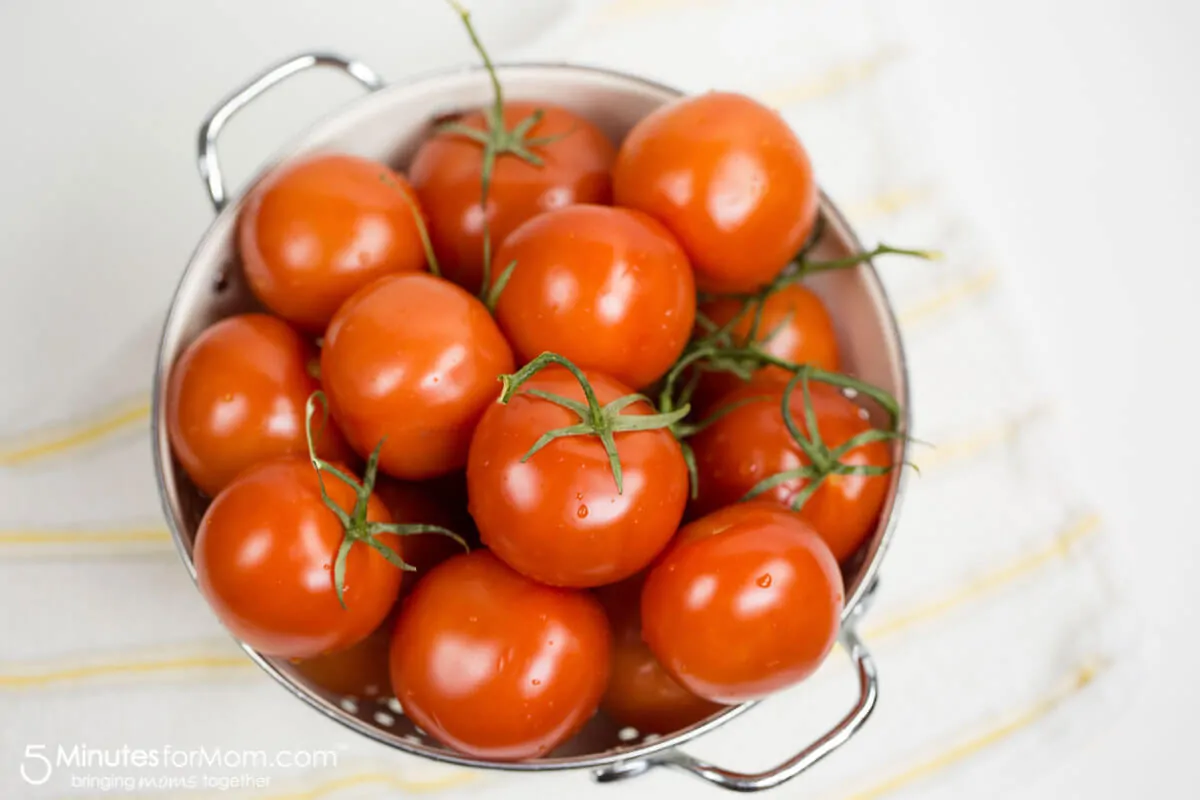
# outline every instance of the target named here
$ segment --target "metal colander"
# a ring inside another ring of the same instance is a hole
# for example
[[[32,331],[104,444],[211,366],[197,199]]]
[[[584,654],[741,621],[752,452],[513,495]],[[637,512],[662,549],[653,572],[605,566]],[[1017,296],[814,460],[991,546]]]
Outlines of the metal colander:
[[[217,215],[185,268],[168,314],[161,339],[153,397],[154,450],[156,473],[166,517],[182,560],[194,579],[191,544],[206,503],[171,455],[162,403],[170,369],[180,353],[207,325],[227,315],[259,308],[245,283],[236,254],[236,222],[242,199],[228,200],[216,144],[222,128],[233,115],[271,87],[297,73],[316,67],[338,70],[360,83],[368,94],[319,122],[261,172],[312,150],[334,150],[379,159],[402,169],[436,119],[490,102],[488,76],[480,68],[450,72],[388,86],[366,65],[325,52],[292,57],[254,78],[222,102],[200,126],[199,168]],[[854,632],[854,621],[863,614],[896,519],[906,471],[895,469],[879,528],[844,569],[848,595],[839,639],[857,671],[861,694],[855,706],[822,737],[786,762],[761,773],[739,774],[698,761],[679,750],[680,746],[744,713],[752,704],[733,707],[669,736],[648,736],[617,725],[600,713],[578,736],[543,758],[513,763],[491,763],[461,755],[439,744],[410,721],[393,697],[338,697],[310,683],[285,660],[266,657],[243,645],[249,656],[291,693],[325,715],[366,736],[415,756],[477,768],[529,771],[589,768],[600,782],[632,777],[658,765],[685,771],[724,788],[745,791],[767,789],[787,781],[846,742],[870,715],[877,696],[874,664]],[[816,275],[811,284],[833,313],[845,365],[855,374],[892,392],[902,405],[902,430],[908,430],[907,375],[895,318],[872,264]],[[616,72],[572,66],[527,64],[498,68],[508,99],[526,99],[561,105],[590,117],[617,142],[640,118],[681,93],[668,87]],[[818,258],[841,258],[862,248],[833,203],[822,196]],[[904,441],[895,443],[895,464],[904,461]]]

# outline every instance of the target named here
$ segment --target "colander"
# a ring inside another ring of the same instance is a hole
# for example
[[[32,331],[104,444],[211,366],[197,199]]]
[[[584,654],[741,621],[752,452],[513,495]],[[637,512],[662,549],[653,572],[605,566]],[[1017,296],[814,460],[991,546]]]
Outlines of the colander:
[[[359,83],[367,94],[317,123],[261,171],[259,178],[275,166],[312,151],[332,150],[376,158],[402,169],[438,118],[490,102],[490,85],[481,68],[442,72],[388,86],[363,63],[330,53],[305,53],[285,60],[258,75],[224,99],[200,126],[198,168],[217,214],[185,268],[163,327],[154,385],[152,417],[155,466],[164,511],[182,562],[195,579],[191,545],[206,503],[171,454],[162,406],[169,373],[180,352],[209,324],[228,315],[259,308],[244,281],[236,253],[236,223],[243,199],[229,200],[217,148],[218,137],[229,119],[267,90],[294,75],[315,68],[338,70]],[[706,720],[666,736],[643,736],[598,714],[578,736],[545,757],[513,763],[486,762],[451,751],[428,736],[405,717],[394,698],[341,697],[311,684],[285,660],[266,657],[243,645],[249,657],[298,699],[352,730],[411,755],[474,768],[526,771],[588,769],[596,781],[607,782],[633,777],[658,766],[679,770],[726,789],[748,792],[769,789],[790,780],[847,742],[869,717],[877,700],[877,676],[872,658],[854,631],[876,585],[879,568],[897,519],[906,471],[894,470],[879,528],[843,569],[848,595],[838,640],[857,674],[860,691],[857,702],[828,732],[783,763],[758,773],[738,773],[698,760],[681,749],[688,742],[726,724],[753,706],[749,703],[723,710]],[[831,309],[846,367],[858,376],[890,391],[902,405],[901,430],[908,430],[908,383],[903,351],[894,315],[873,265],[865,263],[859,267],[816,275],[811,284]],[[641,117],[682,94],[667,86],[613,71],[562,64],[517,64],[497,68],[508,98],[559,104],[589,117],[617,142]],[[845,220],[827,197],[821,196],[818,257],[841,258],[863,249]],[[901,439],[895,444],[894,463],[903,463],[906,444]]]

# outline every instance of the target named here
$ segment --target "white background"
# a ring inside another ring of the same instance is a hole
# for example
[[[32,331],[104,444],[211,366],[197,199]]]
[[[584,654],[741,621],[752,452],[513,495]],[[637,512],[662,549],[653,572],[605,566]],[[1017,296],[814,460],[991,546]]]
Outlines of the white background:
[[[1100,498],[1122,540],[1123,564],[1146,612],[1146,680],[1125,710],[1022,795],[1030,798],[1176,796],[1190,781],[1194,720],[1200,709],[1200,638],[1194,635],[1200,580],[1198,429],[1190,415],[1200,302],[1200,260],[1193,249],[1200,226],[1200,49],[1200,3],[1181,0],[899,0],[888,11],[914,42],[944,179],[965,203],[1000,257],[1036,341],[1040,368],[1071,410],[1065,420],[1081,481]],[[404,29],[416,3],[176,3],[0,0],[0,336],[15,367],[0,398],[5,431],[63,416],[87,388],[59,364],[106,365],[124,345],[109,333],[129,329],[122,310],[90,303],[97,286],[126,283],[131,311],[140,314],[166,297],[208,214],[191,161],[191,138],[199,118],[217,96],[277,55],[319,45],[360,53],[389,77],[464,61],[468,51],[452,28],[442,8],[412,37]],[[307,118],[286,87],[253,125],[231,127],[230,168],[239,177]],[[476,2],[497,52],[521,46],[494,4]],[[511,15],[551,15],[559,0],[506,2]],[[328,77],[329,96],[350,97],[351,90]],[[331,24],[357,14],[361,25]]]

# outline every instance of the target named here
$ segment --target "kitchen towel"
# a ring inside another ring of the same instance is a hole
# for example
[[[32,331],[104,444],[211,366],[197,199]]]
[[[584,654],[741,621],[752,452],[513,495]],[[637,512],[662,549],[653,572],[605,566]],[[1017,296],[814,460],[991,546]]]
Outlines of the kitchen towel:
[[[839,203],[866,242],[942,250],[944,258],[932,264],[891,257],[877,263],[900,318],[910,363],[915,427],[917,464],[876,600],[861,628],[880,668],[881,698],[876,714],[850,744],[775,795],[822,798],[1004,798],[1110,714],[1137,671],[1136,607],[1125,594],[1102,511],[1067,479],[1055,422],[1068,402],[1042,390],[1005,296],[1003,264],[994,263],[967,213],[940,182],[936,154],[928,151],[905,41],[897,39],[872,0],[615,0],[543,3],[536,14],[508,18],[522,36],[492,47],[496,60],[564,60],[619,69],[692,91],[719,88],[746,92],[781,110],[808,146],[824,189]],[[0,797],[123,796],[314,798],[341,800],[420,793],[452,798],[721,796],[696,780],[659,770],[618,785],[596,786],[582,773],[520,775],[469,771],[410,758],[365,741],[296,702],[247,660],[208,611],[175,555],[157,508],[147,438],[149,372],[166,296],[133,302],[109,359],[99,363],[46,363],[34,386],[55,386],[71,410],[54,424],[20,427],[33,414],[9,414],[0,454],[0,592],[7,621],[0,646]],[[688,751],[731,769],[762,769],[788,757],[822,732],[852,704],[856,686],[843,656],[836,652],[817,675],[688,747]],[[44,755],[78,747],[111,753],[122,748],[290,752],[291,762],[267,769],[231,764],[162,769],[100,764],[59,765],[40,786]],[[128,780],[160,775],[169,782],[131,789]],[[121,303],[119,282],[97,300]],[[41,396],[33,392],[18,401],[34,411]],[[479,22],[485,42],[496,11]],[[263,64],[288,53],[263,52]],[[436,35],[462,36],[447,24]],[[362,20],[346,19],[348,36]]]

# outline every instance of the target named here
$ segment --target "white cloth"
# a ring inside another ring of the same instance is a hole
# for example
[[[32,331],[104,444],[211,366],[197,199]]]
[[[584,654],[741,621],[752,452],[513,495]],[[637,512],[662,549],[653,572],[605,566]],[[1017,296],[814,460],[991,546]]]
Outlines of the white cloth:
[[[876,602],[863,626],[881,673],[881,702],[875,715],[851,744],[779,793],[831,798],[1007,796],[1068,742],[1100,724],[1123,688],[1138,645],[1102,517],[1062,473],[1053,418],[1064,406],[1041,390],[1004,303],[1003,266],[992,263],[964,211],[939,185],[936,161],[922,146],[921,100],[909,89],[904,42],[893,40],[868,0],[757,0],[566,2],[524,3],[506,15],[479,2],[480,27],[497,60],[567,60],[618,68],[691,90],[723,88],[749,92],[779,107],[807,143],[824,189],[841,204],[865,239],[945,251],[937,264],[885,258],[878,263],[901,317],[912,370],[915,435],[938,446],[916,450],[923,474],[913,479]],[[293,750],[338,748],[337,767],[265,770],[177,770],[171,775],[256,773],[271,784],[246,796],[347,798],[395,796],[398,790],[478,798],[593,797],[719,796],[698,782],[660,770],[611,788],[594,786],[582,772],[532,776],[460,770],[409,758],[359,738],[298,703],[248,663],[208,611],[165,538],[152,478],[144,407],[155,338],[174,273],[198,232],[162,242],[135,202],[110,208],[117,230],[146,232],[149,251],[175,260],[154,265],[149,289],[96,280],[78,243],[14,239],[18,259],[49,267],[24,278],[31,293],[74,279],[106,314],[60,308],[62,339],[34,323],[43,357],[27,383],[11,382],[3,400],[10,440],[0,445],[0,593],[6,621],[0,643],[0,797],[100,794],[102,777],[151,774],[153,770],[99,767],[74,770],[94,783],[75,787],[62,767],[37,790],[21,779],[16,764],[40,776],[38,761],[22,757],[30,745],[56,747]],[[851,705],[854,689],[845,660],[836,653],[818,675],[687,748],[725,767],[758,770],[785,758],[816,736]],[[236,56],[217,70],[226,87],[189,85],[201,101],[212,100],[255,68],[310,43],[286,23],[272,38],[230,27]],[[449,10],[413,18],[411,30],[430,63],[408,59],[391,79],[466,55]],[[337,39],[390,59],[391,38],[367,12],[383,14],[383,4],[359,3],[305,32],[339,30]],[[149,110],[109,124],[184,167],[192,131],[177,125],[163,131]],[[195,195],[176,197],[173,171],[148,207],[170,217],[177,205],[201,220]],[[175,67],[168,60],[130,78],[148,103]],[[30,353],[10,346],[1,356],[6,376],[29,372]],[[10,292],[5,316],[45,313]],[[90,195],[73,183],[38,188],[56,198]],[[81,154],[89,131],[78,130],[74,147]]]

